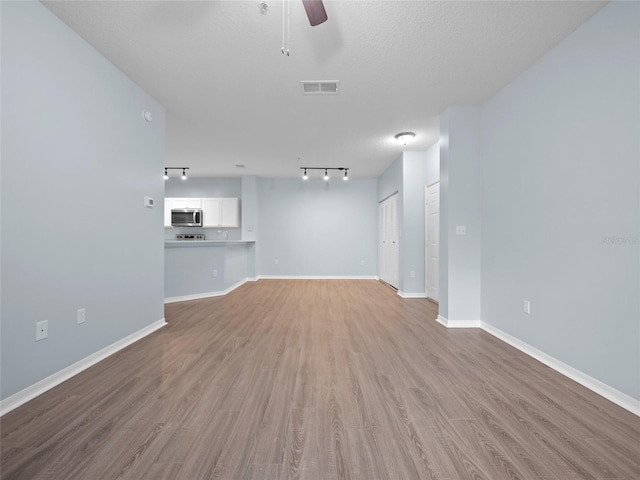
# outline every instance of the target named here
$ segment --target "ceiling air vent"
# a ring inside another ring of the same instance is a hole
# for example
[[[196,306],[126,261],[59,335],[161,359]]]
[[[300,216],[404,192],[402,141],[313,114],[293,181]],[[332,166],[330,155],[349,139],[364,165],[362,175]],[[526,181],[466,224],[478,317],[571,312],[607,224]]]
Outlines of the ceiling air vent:
[[[325,81],[319,81],[301,81],[302,89],[303,94],[308,95],[333,95],[338,94],[338,85],[339,81],[335,80]]]

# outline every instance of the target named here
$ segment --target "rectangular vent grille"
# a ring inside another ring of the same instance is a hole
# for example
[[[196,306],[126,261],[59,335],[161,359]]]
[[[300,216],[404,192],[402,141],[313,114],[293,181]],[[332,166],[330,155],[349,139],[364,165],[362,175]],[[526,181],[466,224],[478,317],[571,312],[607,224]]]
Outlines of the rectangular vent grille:
[[[308,95],[333,95],[338,94],[338,87],[339,81],[335,80],[330,81],[301,81],[302,89],[303,94]]]

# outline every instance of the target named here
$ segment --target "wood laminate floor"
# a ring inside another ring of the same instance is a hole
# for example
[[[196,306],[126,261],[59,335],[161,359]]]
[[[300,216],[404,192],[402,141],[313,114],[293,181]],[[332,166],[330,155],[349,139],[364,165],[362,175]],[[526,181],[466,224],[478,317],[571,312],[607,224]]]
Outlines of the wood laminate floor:
[[[480,479],[640,479],[640,419],[478,329],[448,330],[435,322],[436,306],[425,299],[402,300],[392,289],[376,281],[303,281],[263,280],[244,285],[227,296],[166,305],[167,326],[1,418],[2,479],[90,479],[185,479],[274,480],[278,479],[441,480]]]

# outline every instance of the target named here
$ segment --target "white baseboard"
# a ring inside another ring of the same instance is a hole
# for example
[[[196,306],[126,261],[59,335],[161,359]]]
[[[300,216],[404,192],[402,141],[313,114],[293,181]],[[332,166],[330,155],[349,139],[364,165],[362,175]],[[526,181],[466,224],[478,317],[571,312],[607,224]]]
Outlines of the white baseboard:
[[[376,280],[379,278],[373,274],[373,276],[365,275],[347,275],[343,276],[327,275],[328,276],[320,275],[313,276],[305,275],[260,275],[256,278],[261,279],[274,279],[297,280]]]
[[[482,321],[480,328],[499,339],[532,357],[556,371],[580,384],[634,414],[640,417],[640,401],[572,367],[526,343]]]
[[[490,334],[546,365],[561,374],[573,380],[610,401],[636,415],[640,417],[640,401],[590,376],[575,368],[570,366],[532,346],[480,320],[450,320],[438,314],[436,321],[448,328],[480,328]]]
[[[480,328],[481,324],[481,320],[451,320],[438,314],[436,321],[441,324],[448,328]]]
[[[0,402],[0,417],[76,375],[117,352],[152,333],[167,324],[164,318],[161,319],[100,350],[28,387],[8,397]]]
[[[253,278],[251,279],[245,279],[233,285],[222,291],[207,292],[189,295],[172,297],[168,297],[164,299],[164,304],[186,301],[222,296],[227,294],[239,287],[248,281],[254,281],[258,279]]]
[[[427,297],[425,293],[410,293],[398,291],[397,294],[401,297],[407,299],[415,298],[419,298],[423,299]]]

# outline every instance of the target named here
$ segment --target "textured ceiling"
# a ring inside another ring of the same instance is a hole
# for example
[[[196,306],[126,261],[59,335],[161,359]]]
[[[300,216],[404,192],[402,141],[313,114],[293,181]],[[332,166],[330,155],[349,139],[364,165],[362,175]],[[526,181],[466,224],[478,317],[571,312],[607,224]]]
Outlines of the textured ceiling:
[[[378,177],[402,151],[392,135],[409,130],[418,134],[407,150],[425,150],[438,140],[438,115],[449,105],[480,104],[513,79],[607,2],[550,1],[505,2],[469,1],[324,1],[329,21],[314,28],[309,25],[300,0],[290,0],[290,57],[282,56],[283,8],[288,2],[268,1],[268,14],[262,14],[257,1],[65,1],[43,2],[49,9],[167,108],[166,166],[191,166],[191,176],[227,176],[250,175],[288,177],[299,175],[298,166],[349,166],[351,177]],[[302,96],[300,80],[340,80],[340,93],[332,96]]]

